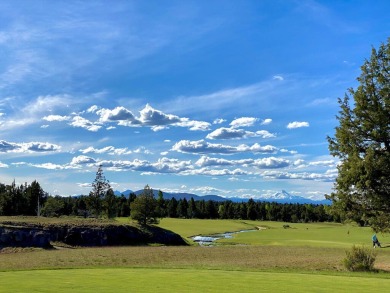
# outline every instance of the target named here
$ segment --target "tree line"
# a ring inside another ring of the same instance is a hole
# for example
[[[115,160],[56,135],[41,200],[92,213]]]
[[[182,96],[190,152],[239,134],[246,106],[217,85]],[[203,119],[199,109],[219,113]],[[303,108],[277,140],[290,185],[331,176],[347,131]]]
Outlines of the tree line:
[[[122,195],[116,196],[103,175],[100,167],[92,189],[89,195],[85,195],[73,197],[52,196],[42,190],[37,180],[31,183],[17,186],[14,181],[11,185],[0,184],[0,215],[5,216],[25,215],[53,217],[68,216],[91,217],[104,217],[108,218],[121,217],[130,217],[142,224],[148,224],[157,223],[159,218],[169,217],[171,218],[224,219],[261,220],[292,222],[310,222],[341,221],[337,217],[327,213],[327,207],[323,205],[305,204],[287,204],[257,201],[250,199],[246,202],[218,201],[209,200],[179,199],[174,198],[168,199],[164,198],[163,192],[159,190],[157,198],[153,194],[153,190],[147,185],[139,196],[132,192],[129,196]]]

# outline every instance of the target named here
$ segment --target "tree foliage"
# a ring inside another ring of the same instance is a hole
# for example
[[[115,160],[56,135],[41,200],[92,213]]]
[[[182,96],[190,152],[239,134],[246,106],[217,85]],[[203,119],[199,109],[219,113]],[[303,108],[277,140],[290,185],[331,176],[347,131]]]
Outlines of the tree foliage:
[[[154,224],[158,223],[158,217],[159,213],[157,204],[157,200],[154,197],[153,191],[147,184],[142,193],[138,196],[136,198],[130,205],[131,211],[131,215],[132,219],[136,220],[141,225],[146,226],[144,225]]]
[[[327,196],[333,201],[333,211],[340,214],[347,219],[352,219],[363,224],[369,224],[377,231],[390,231],[390,65],[390,37],[387,43],[380,46],[378,50],[373,48],[370,59],[365,61],[361,69],[361,75],[357,78],[359,85],[356,90],[351,88],[343,99],[339,99],[340,111],[337,117],[339,124],[336,129],[334,138],[328,137],[330,153],[341,160],[338,169],[338,176],[336,180],[333,193]],[[354,104],[349,103],[352,96]]]
[[[91,211],[94,215],[96,217],[100,217],[102,213],[104,208],[103,203],[107,193],[111,190],[111,187],[108,180],[104,176],[102,167],[101,164],[98,168],[94,182],[92,184],[92,190],[89,195],[88,202],[88,206]]]

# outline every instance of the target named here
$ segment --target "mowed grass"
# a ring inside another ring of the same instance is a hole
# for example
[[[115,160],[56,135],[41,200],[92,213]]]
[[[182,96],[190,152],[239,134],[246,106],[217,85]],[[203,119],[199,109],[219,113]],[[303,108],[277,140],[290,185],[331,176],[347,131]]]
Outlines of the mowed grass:
[[[244,230],[253,230],[240,233],[235,233],[232,238],[218,240],[216,244],[233,245],[300,246],[329,247],[337,247],[345,249],[355,245],[371,245],[372,230],[368,227],[359,227],[354,224],[324,223],[290,223],[261,221],[239,220],[211,220],[189,219],[177,219],[167,218],[161,220],[159,226],[177,233],[187,240],[191,242],[191,237],[198,235],[210,235],[227,232],[234,232]],[[390,235],[386,234],[378,234],[379,239],[383,247],[390,246]],[[290,228],[284,228],[287,224]]]
[[[259,230],[249,232],[233,234],[233,239],[224,239],[219,242],[224,243],[254,245],[298,246],[331,247],[348,248],[354,245],[364,245],[371,246],[371,238],[373,233],[371,229],[367,227],[360,227],[351,224],[345,225],[334,223],[311,223],[309,224],[297,223],[261,222],[257,222]],[[384,247],[386,247],[390,239],[388,234],[377,234]],[[288,228],[284,228],[284,225],[288,225]]]
[[[170,230],[180,235],[184,238],[188,238],[193,236],[202,235],[210,235],[220,233],[240,231],[241,230],[255,229],[259,222],[254,221],[236,220],[221,220],[199,219],[181,219],[165,218],[160,220],[159,226],[165,229]]]
[[[361,276],[357,277],[304,274],[298,273],[278,273],[266,272],[187,269],[183,270],[171,269],[160,270],[152,269],[137,269],[133,268],[117,269],[89,269],[56,271],[50,270],[11,272],[0,273],[1,283],[0,292],[115,292],[215,292],[327,292],[390,292],[390,281],[386,279],[380,279],[370,276]]]
[[[261,230],[235,234],[232,239],[219,240],[216,247],[204,247],[193,245],[184,247],[150,246],[86,248],[45,250],[37,249],[26,249],[19,253],[0,253],[0,292],[200,292],[271,292],[357,292],[390,291],[390,248],[386,248],[387,244],[387,235],[378,235],[385,247],[379,250],[375,267],[380,271],[376,273],[350,273],[345,271],[342,264],[346,249],[355,244],[364,244],[371,245],[371,229],[330,223],[296,224],[289,223],[228,220],[204,220],[162,219],[160,226],[177,233],[188,240],[190,236],[211,234],[251,229],[261,226]],[[123,223],[129,223],[129,219],[119,219]],[[287,224],[288,230],[282,227]]]

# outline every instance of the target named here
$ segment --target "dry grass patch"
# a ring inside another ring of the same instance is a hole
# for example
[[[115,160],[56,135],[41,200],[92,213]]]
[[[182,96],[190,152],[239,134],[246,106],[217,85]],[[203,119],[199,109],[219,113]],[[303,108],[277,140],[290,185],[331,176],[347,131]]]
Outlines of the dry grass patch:
[[[345,250],[332,248],[325,249],[298,247],[239,246],[225,247],[168,247],[163,246],[159,247],[118,247],[42,250],[14,253],[5,253],[1,254],[0,270],[4,271],[11,270],[50,269],[69,268],[104,267],[129,267],[184,268],[199,268],[241,270],[293,270],[297,269],[306,271],[319,270],[343,270],[341,260],[345,254]]]

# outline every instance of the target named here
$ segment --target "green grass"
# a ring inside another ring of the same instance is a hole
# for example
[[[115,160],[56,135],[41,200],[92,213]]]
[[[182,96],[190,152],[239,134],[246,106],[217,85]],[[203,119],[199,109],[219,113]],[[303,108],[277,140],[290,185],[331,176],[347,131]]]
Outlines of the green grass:
[[[218,241],[221,243],[230,243],[252,245],[265,245],[288,246],[304,246],[327,247],[333,247],[348,248],[354,245],[371,245],[372,230],[367,227],[358,227],[355,225],[345,225],[333,223],[313,223],[309,224],[293,223],[265,222],[258,222],[258,227],[264,228],[256,231],[235,234],[233,239],[226,239]],[[389,235],[380,235],[379,238],[385,247],[389,241]],[[288,224],[291,228],[284,229],[283,224]]]
[[[207,235],[219,233],[230,232],[238,231],[248,229],[255,229],[259,222],[252,221],[236,220],[220,220],[198,219],[179,219],[165,218],[161,220],[159,226],[165,229],[170,230],[180,235],[185,238],[198,235]]]
[[[371,245],[372,230],[367,227],[359,227],[353,224],[323,223],[290,223],[261,221],[239,220],[211,220],[189,219],[174,219],[168,218],[161,220],[159,226],[166,229],[176,232],[189,241],[191,236],[202,235],[209,235],[227,232],[231,232],[249,229],[260,229],[249,232],[233,234],[233,238],[217,240],[217,244],[232,245],[300,246],[329,247],[337,247],[345,249],[355,245]],[[386,234],[377,235],[385,248],[390,243],[390,235]],[[284,225],[289,225],[291,228],[283,228]]]
[[[349,273],[343,268],[342,260],[345,256],[345,251],[355,244],[371,245],[371,229],[331,223],[296,224],[289,223],[227,220],[205,220],[163,219],[159,226],[177,233],[186,238],[196,235],[203,235],[261,227],[265,229],[235,234],[232,239],[219,240],[216,247],[201,247],[196,245],[184,247],[149,246],[64,249],[43,250],[39,249],[18,249],[16,254],[11,248],[0,254],[0,292],[168,292],[271,292],[368,292],[379,291],[386,292],[390,290],[390,248],[386,248],[389,241],[388,235],[378,235],[385,248],[379,250],[375,267],[379,273]],[[130,223],[128,218],[118,219],[118,223]],[[290,225],[287,230],[282,227],[286,224]]]
[[[140,269],[132,268],[116,269],[110,268],[108,269],[91,269],[63,270],[59,271],[51,270],[8,272],[0,273],[1,284],[0,292],[86,292],[157,292],[161,293],[169,292],[291,292],[390,292],[390,281],[370,275],[357,277],[314,274],[237,271],[195,269]]]

